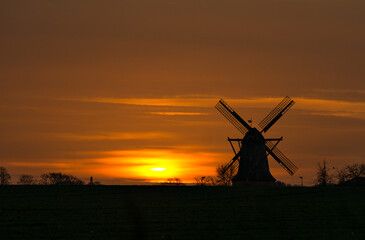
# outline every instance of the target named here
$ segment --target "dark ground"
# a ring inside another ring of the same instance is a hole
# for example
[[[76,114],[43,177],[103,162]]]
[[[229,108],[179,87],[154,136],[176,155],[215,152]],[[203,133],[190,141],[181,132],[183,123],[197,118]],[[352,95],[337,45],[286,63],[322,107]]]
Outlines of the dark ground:
[[[247,187],[236,188],[232,187],[180,187],[158,186],[6,186],[0,186],[0,239],[162,239],[365,239],[365,187],[294,188],[274,187],[259,188]]]

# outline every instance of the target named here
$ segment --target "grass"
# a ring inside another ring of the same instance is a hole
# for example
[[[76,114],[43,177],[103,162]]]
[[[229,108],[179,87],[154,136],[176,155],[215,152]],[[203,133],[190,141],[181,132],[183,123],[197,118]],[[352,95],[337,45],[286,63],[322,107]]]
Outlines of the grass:
[[[365,239],[365,188],[359,187],[297,188],[263,187],[201,187],[139,186],[0,186],[0,239]]]

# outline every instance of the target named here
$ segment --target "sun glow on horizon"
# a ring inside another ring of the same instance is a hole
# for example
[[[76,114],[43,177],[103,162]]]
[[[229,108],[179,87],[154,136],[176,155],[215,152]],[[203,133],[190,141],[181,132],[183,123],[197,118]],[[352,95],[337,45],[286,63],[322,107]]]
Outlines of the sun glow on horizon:
[[[166,170],[166,168],[158,167],[154,167],[156,168],[151,168],[151,171],[162,171]]]
[[[182,149],[169,150],[165,149],[145,149],[138,151],[121,151],[109,152],[107,153],[113,156],[99,160],[107,167],[97,170],[107,176],[115,178],[121,177],[131,179],[136,179],[148,183],[164,182],[169,178],[173,178],[177,177],[186,183],[190,182],[194,182],[194,177],[199,176],[209,176],[215,174],[215,163],[221,158],[219,154],[218,155],[204,152],[190,152],[186,148]],[[208,162],[212,162],[212,166],[208,165],[204,165]]]

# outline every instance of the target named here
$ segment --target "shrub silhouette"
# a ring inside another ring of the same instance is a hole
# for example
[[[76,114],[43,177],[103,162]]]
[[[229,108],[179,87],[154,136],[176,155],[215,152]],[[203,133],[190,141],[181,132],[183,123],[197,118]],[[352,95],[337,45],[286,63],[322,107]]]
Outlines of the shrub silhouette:
[[[81,180],[71,175],[64,174],[60,173],[46,173],[48,174],[43,174],[42,173],[41,178],[39,183],[42,185],[84,185],[85,183]]]
[[[20,176],[18,183],[20,185],[32,185],[36,184],[36,180],[35,180],[34,176],[30,175],[24,175],[24,174]]]

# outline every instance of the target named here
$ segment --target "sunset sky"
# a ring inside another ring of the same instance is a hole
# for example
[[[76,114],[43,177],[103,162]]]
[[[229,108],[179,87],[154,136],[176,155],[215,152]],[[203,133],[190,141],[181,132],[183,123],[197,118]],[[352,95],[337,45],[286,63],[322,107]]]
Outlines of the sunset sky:
[[[268,159],[272,174],[278,180],[297,185],[303,175],[306,186],[313,184],[317,164],[326,159],[331,167],[341,168],[346,164],[365,163],[365,1],[361,0],[171,0],[71,1],[8,0],[0,2],[0,166],[6,167],[12,175],[12,182],[16,183],[20,174],[31,174],[38,177],[43,173],[53,171],[68,173],[86,180],[91,176],[105,184],[142,184],[161,181],[170,177],[179,177],[184,182],[194,182],[194,177],[213,175],[218,164],[227,162],[234,156],[226,137],[243,137],[214,107],[221,97],[245,119],[252,119],[255,126],[288,94],[297,104],[264,136],[271,137],[285,137],[279,148],[300,168],[294,176],[290,176],[274,160]],[[151,168],[166,168],[162,171],[152,171]]]

